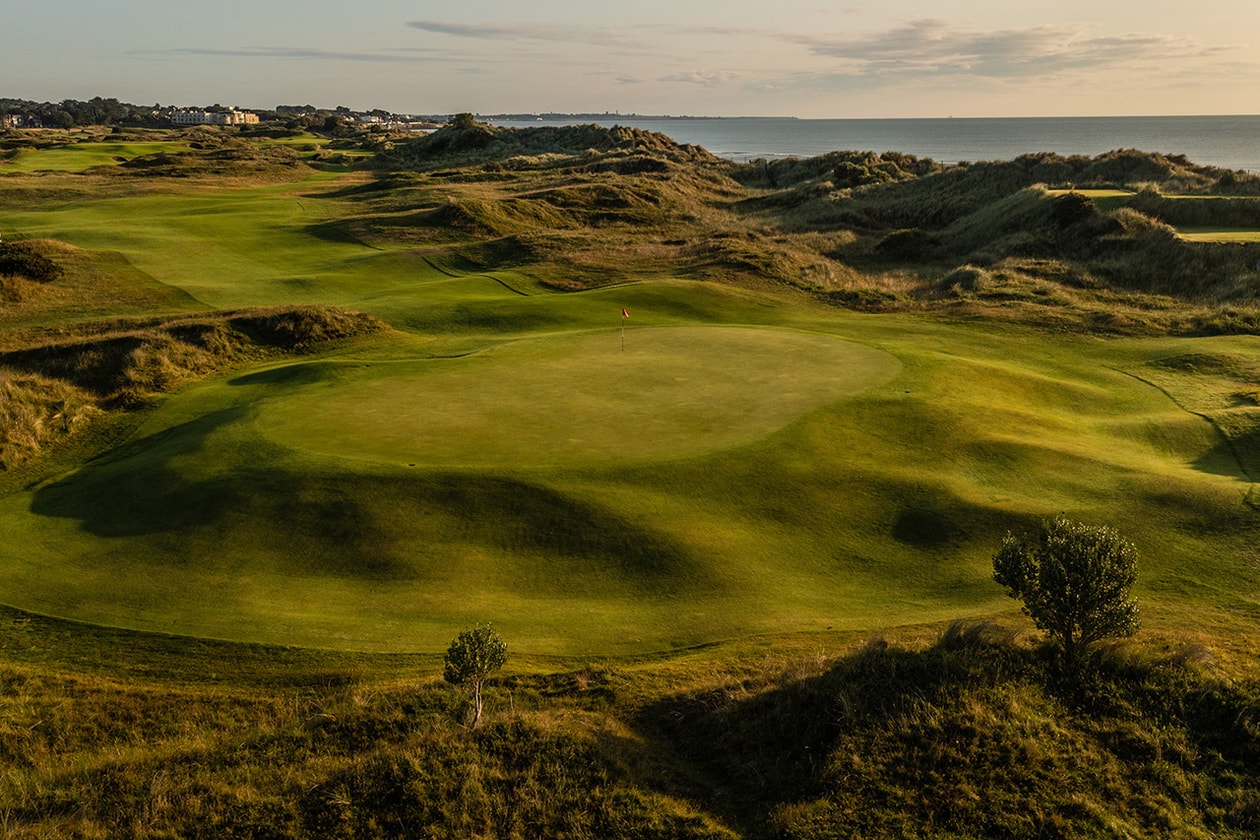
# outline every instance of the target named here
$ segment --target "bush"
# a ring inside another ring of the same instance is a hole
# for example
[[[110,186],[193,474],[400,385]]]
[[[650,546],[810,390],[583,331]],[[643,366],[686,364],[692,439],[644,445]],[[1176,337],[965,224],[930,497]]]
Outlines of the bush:
[[[1069,671],[1076,670],[1086,649],[1105,638],[1132,636],[1140,624],[1137,602],[1129,594],[1136,580],[1137,550],[1110,527],[1088,525],[1059,517],[1042,525],[1039,533],[1030,539],[1007,535],[993,560],[994,580],[1005,587],[1010,596],[1023,601],[1023,609],[1034,621],[1037,627],[1048,632],[1062,648],[1064,664]]]
[[[62,268],[50,259],[36,252],[27,245],[18,243],[0,243],[0,275],[14,275],[21,276],[36,282],[44,283],[51,282],[61,277],[64,272]]]
[[[938,286],[942,291],[965,292],[982,292],[991,285],[991,279],[989,273],[982,268],[968,264],[954,269],[938,281]]]
[[[929,258],[938,250],[939,242],[936,236],[919,228],[904,228],[892,232],[883,238],[875,247],[875,251],[881,255],[897,259],[914,260],[921,260]]]

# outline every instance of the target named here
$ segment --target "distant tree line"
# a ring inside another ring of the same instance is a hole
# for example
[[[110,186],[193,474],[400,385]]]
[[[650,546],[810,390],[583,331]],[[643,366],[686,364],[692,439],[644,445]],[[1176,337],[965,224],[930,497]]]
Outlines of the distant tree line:
[[[0,98],[0,114],[22,115],[28,124],[51,128],[70,128],[92,126],[118,126],[156,128],[170,126],[169,112],[174,108],[186,106],[141,105],[122,102],[114,98],[95,97],[85,101],[70,99],[55,103],[6,98]],[[288,114],[252,109],[265,122],[287,119]],[[211,105],[191,107],[213,112],[229,110],[216,102]],[[295,111],[308,109],[312,114],[320,110],[309,106],[288,106]]]
[[[161,105],[141,106],[121,102],[113,98],[96,97],[86,101],[68,99],[57,103],[39,102],[16,99],[0,99],[0,113],[20,115],[37,120],[40,125],[51,128],[70,128],[95,125],[117,125],[154,127],[168,123]]]

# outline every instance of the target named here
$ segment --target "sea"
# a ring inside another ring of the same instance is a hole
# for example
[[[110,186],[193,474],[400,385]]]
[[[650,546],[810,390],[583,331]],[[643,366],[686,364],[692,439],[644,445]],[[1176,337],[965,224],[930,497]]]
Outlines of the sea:
[[[1196,164],[1260,173],[1260,116],[1053,117],[1027,118],[804,119],[776,117],[667,118],[601,115],[592,117],[490,122],[517,127],[574,124],[624,125],[662,133],[681,143],[699,145],[715,155],[740,162],[789,157],[811,157],[839,150],[901,152],[946,163],[1010,160],[1023,154],[1040,152],[1093,156],[1122,148],[1184,156]]]

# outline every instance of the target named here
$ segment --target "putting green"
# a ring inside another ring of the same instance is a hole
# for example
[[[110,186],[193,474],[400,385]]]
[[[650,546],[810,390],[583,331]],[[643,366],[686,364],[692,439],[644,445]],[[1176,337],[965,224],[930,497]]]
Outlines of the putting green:
[[[833,337],[771,329],[693,327],[627,329],[624,349],[619,331],[513,342],[467,358],[363,364],[326,364],[292,377],[303,381],[290,392],[264,402],[254,417],[260,431],[276,443],[317,453],[431,467],[578,466],[595,462],[653,460],[695,455],[747,442],[783,426],[816,407],[848,396],[895,376],[901,364],[889,353]],[[281,370],[263,373],[267,385],[286,378]]]

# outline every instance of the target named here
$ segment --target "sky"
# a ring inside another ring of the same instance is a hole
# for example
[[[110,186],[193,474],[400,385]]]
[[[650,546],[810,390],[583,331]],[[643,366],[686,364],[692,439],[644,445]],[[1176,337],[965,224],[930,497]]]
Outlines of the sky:
[[[898,0],[850,3],[815,0],[636,0],[632,2],[521,0],[359,0],[334,5],[291,0],[0,0],[0,97],[50,101],[110,97],[138,104],[211,105],[264,108],[293,103],[422,114],[551,112],[824,118],[1260,114],[1260,4],[1252,0],[1198,0],[1192,3],[1157,0],[1058,0],[1052,3],[1017,0]]]

